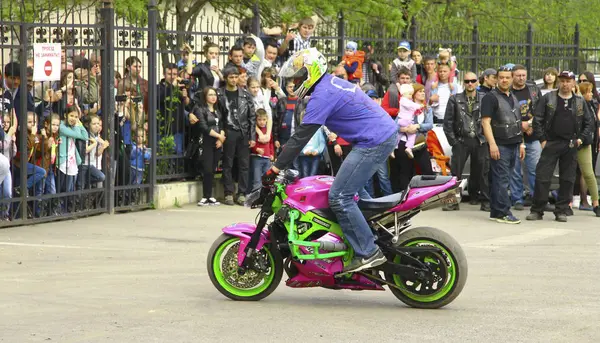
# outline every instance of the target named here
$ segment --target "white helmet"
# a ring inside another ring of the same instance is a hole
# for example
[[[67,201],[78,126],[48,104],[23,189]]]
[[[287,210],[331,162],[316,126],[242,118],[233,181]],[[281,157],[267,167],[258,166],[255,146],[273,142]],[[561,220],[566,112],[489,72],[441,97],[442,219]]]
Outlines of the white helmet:
[[[297,51],[290,57],[282,67],[280,71],[279,76],[283,78],[293,79],[295,84],[294,91],[295,95],[301,100],[306,94],[327,71],[327,62],[324,56],[315,48],[310,48]]]

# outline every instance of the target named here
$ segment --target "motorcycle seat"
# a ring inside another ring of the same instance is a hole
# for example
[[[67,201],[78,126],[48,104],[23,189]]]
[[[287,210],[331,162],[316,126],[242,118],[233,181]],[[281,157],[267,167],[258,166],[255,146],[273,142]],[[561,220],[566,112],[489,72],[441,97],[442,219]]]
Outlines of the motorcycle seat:
[[[452,176],[447,176],[425,175],[419,175],[413,177],[410,182],[409,185],[410,188],[419,188],[435,186],[442,185],[447,183],[452,180]]]
[[[358,203],[358,207],[362,210],[367,211],[384,211],[390,209],[395,206],[399,204],[402,200],[404,196],[404,190],[403,192],[397,193],[390,195],[382,197],[370,199],[360,199]]]

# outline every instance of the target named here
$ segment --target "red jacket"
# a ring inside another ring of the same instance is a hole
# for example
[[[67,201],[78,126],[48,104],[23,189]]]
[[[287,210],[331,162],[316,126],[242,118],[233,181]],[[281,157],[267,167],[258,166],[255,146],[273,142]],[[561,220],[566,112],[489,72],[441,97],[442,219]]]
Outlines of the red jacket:
[[[395,118],[398,114],[399,110],[399,103],[395,105],[397,106],[395,107],[390,107],[389,98],[389,92],[390,91],[386,92],[383,99],[382,100],[381,105],[382,107],[390,116]],[[398,100],[400,100],[402,94],[398,94]]]
[[[256,142],[255,146],[251,149],[252,154],[258,155],[260,156],[267,157],[270,159],[275,156],[274,155],[274,150],[273,139],[272,134],[268,143],[260,143],[258,139],[258,132],[256,135]],[[258,154],[257,150],[256,149],[260,148],[264,150],[264,154]],[[265,128],[260,128],[261,132],[266,135],[267,130],[266,126]]]

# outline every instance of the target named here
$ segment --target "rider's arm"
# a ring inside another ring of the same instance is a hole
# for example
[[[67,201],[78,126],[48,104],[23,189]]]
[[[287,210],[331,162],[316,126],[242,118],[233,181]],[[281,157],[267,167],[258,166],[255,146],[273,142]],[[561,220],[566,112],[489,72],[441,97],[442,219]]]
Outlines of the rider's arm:
[[[301,123],[296,129],[294,133],[284,146],[272,169],[276,172],[284,168],[291,163],[302,150],[321,126],[318,124],[309,124]]]

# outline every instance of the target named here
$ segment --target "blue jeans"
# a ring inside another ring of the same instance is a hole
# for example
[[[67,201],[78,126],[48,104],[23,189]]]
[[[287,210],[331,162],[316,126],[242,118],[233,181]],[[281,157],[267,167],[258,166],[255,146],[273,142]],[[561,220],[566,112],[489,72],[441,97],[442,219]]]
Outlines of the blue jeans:
[[[318,171],[319,163],[321,159],[321,155],[314,156],[298,155],[298,165],[300,173],[300,178],[303,178],[316,175]]]
[[[27,187],[29,191],[33,190],[33,196],[42,195],[43,191],[43,183],[46,173],[45,169],[42,168],[31,163],[27,163],[27,176],[28,174],[27,183]],[[15,179],[15,185],[16,187],[20,186],[20,177],[18,177],[20,174],[20,170],[17,166],[15,169],[15,175],[17,175]]]
[[[172,136],[174,136],[175,150],[176,155],[183,155],[184,151],[183,144],[184,138],[184,134],[182,133],[176,133]]]
[[[73,192],[75,189],[75,185],[77,176],[75,175],[68,175],[59,170],[58,172],[59,180],[60,192]]]
[[[250,164],[250,172],[251,188],[247,190],[248,193],[252,192],[260,187],[262,183],[262,177],[268,170],[271,166],[271,161],[267,158],[259,157],[252,154]]]
[[[393,193],[391,183],[389,179],[388,172],[388,164],[386,159],[386,162],[382,163],[378,168],[375,173],[379,181],[379,185],[382,192],[384,196],[390,195]],[[374,182],[373,176],[367,183],[365,187],[366,191],[368,192],[371,197],[375,197]]]
[[[519,156],[519,144],[515,144],[511,145],[498,145],[500,156],[499,160],[490,159],[490,176],[491,180],[490,191],[490,208],[491,206],[490,218],[501,218],[508,215],[512,215],[510,210],[511,204],[510,198],[508,192],[511,174],[515,167],[515,161]]]
[[[99,170],[94,166],[90,165],[83,165],[83,164],[79,166],[79,170],[77,180],[77,189],[80,190],[85,188],[87,189],[91,188],[95,188],[96,184],[104,181],[105,177],[104,173]],[[89,180],[87,179],[89,174]]]
[[[56,194],[56,184],[55,175],[53,171],[53,167],[48,171],[44,184],[44,194]]]
[[[10,170],[9,170],[2,184],[1,189],[1,198],[4,199],[11,199],[12,197],[12,176]],[[0,207],[2,213],[4,217],[8,217],[9,215],[9,210],[11,206],[10,203],[5,205],[4,204]]]
[[[527,175],[529,190],[532,197],[533,195],[533,191],[535,187],[536,167],[540,158],[542,148],[540,143],[537,139],[536,141],[525,143],[526,147],[526,153],[524,161]],[[523,203],[523,198],[524,188],[521,161],[518,153],[515,158],[515,167],[511,173],[510,184],[510,188],[512,204]]]
[[[395,133],[380,145],[370,148],[354,147],[343,162],[329,191],[329,204],[331,209],[336,215],[339,223],[346,238],[353,248],[356,256],[361,257],[372,256],[378,249],[374,242],[374,236],[354,198],[357,193],[362,197],[369,198],[363,187],[398,144],[397,133]]]
[[[142,184],[143,179],[143,175],[144,171],[143,170],[139,170],[133,167],[131,167],[130,179],[130,183],[133,185],[137,185]]]

